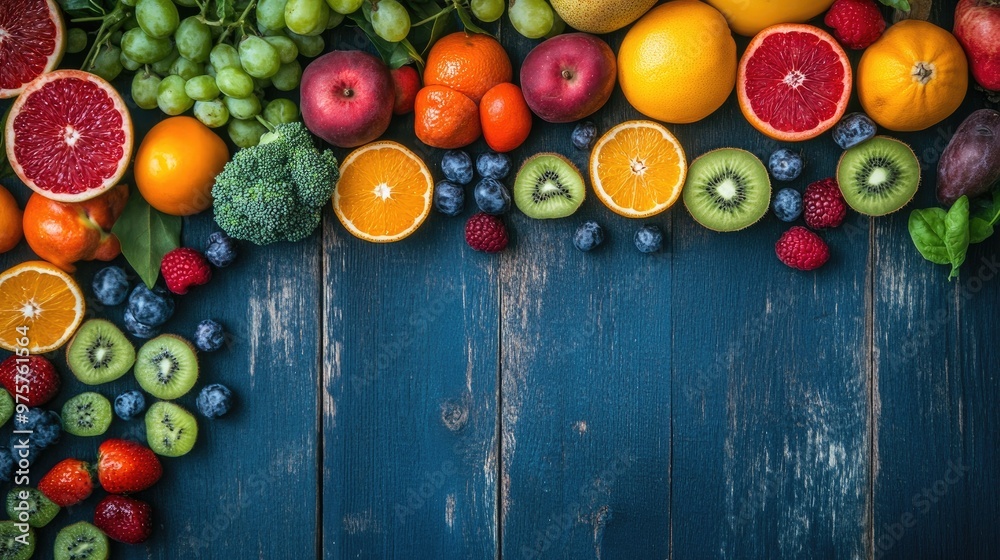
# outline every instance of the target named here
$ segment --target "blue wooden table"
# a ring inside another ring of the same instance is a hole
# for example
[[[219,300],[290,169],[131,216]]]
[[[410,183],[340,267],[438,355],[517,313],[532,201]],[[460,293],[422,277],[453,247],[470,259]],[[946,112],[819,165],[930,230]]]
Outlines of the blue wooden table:
[[[238,262],[181,300],[168,330],[189,336],[198,320],[215,317],[233,333],[226,350],[202,356],[203,380],[227,383],[238,394],[238,408],[224,420],[202,421],[199,443],[189,456],[165,460],[165,478],[143,494],[157,509],[155,536],[143,546],[115,546],[119,558],[401,559],[1000,558],[1000,439],[999,240],[973,246],[958,281],[919,257],[906,230],[908,210],[878,220],[851,214],[843,227],[823,233],[834,255],[817,273],[793,272],[774,257],[773,244],[786,227],[770,215],[748,231],[721,235],[698,226],[680,206],[651,220],[668,234],[662,254],[640,255],[630,239],[641,223],[614,216],[591,196],[573,218],[542,222],[511,213],[512,248],[497,256],[471,252],[463,241],[464,219],[434,214],[416,234],[400,243],[376,246],[351,237],[328,211],[321,231],[303,243],[244,248]],[[671,127],[691,158],[714,148],[737,145],[764,157],[780,145],[751,129],[733,100],[701,123]],[[936,161],[960,122],[985,99],[972,91],[959,112],[929,131],[895,135],[912,145],[923,165],[923,184],[911,208],[933,205]],[[559,151],[585,170],[588,156],[570,145],[571,125],[537,124],[528,143],[512,155],[517,162],[538,151]],[[826,134],[800,146],[808,163],[795,188],[833,174],[840,151]],[[68,436],[37,463],[38,476],[65,456],[94,457],[98,440]],[[603,223],[610,237],[598,251],[584,255],[571,246],[572,231],[587,218]],[[412,117],[396,119],[388,135],[414,148],[434,168],[442,155],[412,138]],[[602,130],[638,115],[619,92],[593,119]],[[214,228],[210,215],[185,220],[184,241],[200,249]],[[496,32],[517,66],[532,45],[503,22]],[[91,517],[97,495],[59,517],[52,527]],[[332,48],[365,48],[364,39],[337,29],[327,39]],[[950,30],[953,2],[936,2],[932,19]],[[115,422],[110,433],[142,437],[141,422]],[[122,309],[103,309],[91,300],[88,314],[121,322]],[[137,384],[128,376],[98,390],[110,397]],[[139,134],[148,129],[158,113],[135,110]],[[30,256],[25,246],[0,258],[4,268]],[[87,263],[76,276],[85,287],[100,265]],[[56,530],[45,529],[39,558],[46,557]],[[56,405],[84,388],[68,380]],[[23,203],[27,190],[6,180]],[[193,409],[193,393],[180,401]]]

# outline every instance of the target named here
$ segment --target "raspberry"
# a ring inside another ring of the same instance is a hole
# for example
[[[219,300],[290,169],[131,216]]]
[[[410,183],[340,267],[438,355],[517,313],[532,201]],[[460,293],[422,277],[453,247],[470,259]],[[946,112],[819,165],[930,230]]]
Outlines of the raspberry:
[[[471,217],[466,225],[465,236],[467,244],[475,250],[490,253],[496,253],[506,249],[508,242],[508,236],[506,226],[500,218],[483,212],[479,212]]]
[[[879,8],[873,0],[836,0],[825,16],[824,23],[829,27],[833,28],[833,34],[840,43],[851,49],[864,49],[876,41],[882,34],[885,29],[886,25]]]
[[[807,187],[803,196],[804,218],[806,225],[813,229],[835,228],[841,225],[846,217],[847,207],[837,182],[832,177],[812,183]]]
[[[171,292],[180,295],[186,294],[191,287],[207,284],[211,278],[211,269],[207,260],[202,254],[192,248],[177,248],[166,254],[161,262],[161,272],[168,288]]]
[[[779,260],[788,266],[800,270],[807,271],[817,269],[828,261],[830,254],[827,244],[815,233],[801,226],[794,226],[782,235],[774,247]]]

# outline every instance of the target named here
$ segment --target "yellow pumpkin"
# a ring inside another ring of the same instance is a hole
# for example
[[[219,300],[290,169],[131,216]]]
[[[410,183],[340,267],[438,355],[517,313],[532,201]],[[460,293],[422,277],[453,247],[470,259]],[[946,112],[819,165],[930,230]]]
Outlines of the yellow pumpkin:
[[[704,0],[723,14],[733,31],[743,36],[753,36],[766,27],[781,23],[803,23],[819,15],[825,11],[832,5],[835,0]]]

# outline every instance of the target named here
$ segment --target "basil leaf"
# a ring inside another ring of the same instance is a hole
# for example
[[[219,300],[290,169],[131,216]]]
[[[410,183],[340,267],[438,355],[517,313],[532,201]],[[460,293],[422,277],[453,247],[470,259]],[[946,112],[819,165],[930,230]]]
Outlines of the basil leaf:
[[[908,227],[911,238],[916,248],[925,259],[936,264],[950,264],[950,258],[945,243],[945,221],[946,211],[940,208],[926,208],[912,211],[908,221]]]
[[[103,2],[90,0],[56,0],[60,6],[71,18],[90,17],[104,15],[106,12],[103,6]]]
[[[980,217],[972,217],[969,222],[970,243],[973,244],[981,243],[993,235],[994,231],[993,224],[986,220]]]
[[[957,277],[959,268],[965,260],[970,241],[969,210],[969,198],[963,195],[953,205],[945,217],[945,235],[944,240],[952,268],[949,279]]]
[[[112,233],[116,235],[120,242],[123,255],[147,286],[152,289],[159,277],[160,263],[166,253],[180,246],[180,236],[182,221],[180,217],[166,215],[150,207],[136,189],[132,189],[128,202],[122,214],[112,228]]]

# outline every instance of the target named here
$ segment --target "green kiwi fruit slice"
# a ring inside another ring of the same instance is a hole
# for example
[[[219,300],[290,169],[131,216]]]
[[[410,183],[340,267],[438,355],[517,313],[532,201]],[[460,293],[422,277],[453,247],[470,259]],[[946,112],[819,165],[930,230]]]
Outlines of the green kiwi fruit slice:
[[[757,222],[766,214],[770,203],[771,187],[767,169],[755,155],[744,150],[733,148],[724,148],[711,151],[699,157],[690,166],[682,194],[685,206],[693,218],[706,228],[721,232],[729,232],[743,229]]]
[[[158,455],[169,457],[178,457],[186,454],[192,449],[197,439],[198,427],[195,417],[183,407],[171,402],[160,401],[150,407],[145,416],[147,442],[150,448]]]
[[[53,520],[60,511],[60,507],[34,488],[22,486],[15,486],[8,492],[6,503],[6,510],[10,519],[19,522],[27,522],[31,527],[38,528],[43,527]]]
[[[95,385],[112,381],[127,373],[134,363],[136,356],[134,347],[120,330],[108,320],[92,319],[83,324],[70,342],[66,351],[67,362],[74,375],[84,384]]]
[[[513,188],[513,196],[515,204],[527,216],[537,219],[551,219],[571,216],[583,203],[586,193],[586,186],[583,178],[576,166],[563,156],[553,153],[540,153],[528,159],[518,171]]]
[[[34,530],[29,526],[27,533],[22,532],[14,521],[7,520],[5,521],[0,521],[0,559],[9,560],[31,560],[35,549],[36,538]]]
[[[12,416],[15,410],[15,404],[11,395],[4,389],[0,388],[0,427],[6,424]]]
[[[175,335],[165,334],[148,341],[139,351],[135,366],[135,376],[141,387],[156,398],[170,400],[181,397],[193,388],[197,380],[199,368],[195,350],[187,340]]]
[[[909,146],[893,138],[878,136],[845,151],[838,164],[837,181],[847,204],[857,212],[871,216],[880,216],[892,213],[902,208],[911,200],[918,189],[921,177],[920,162]]]
[[[96,392],[86,392],[75,396],[66,401],[61,410],[61,417],[64,430],[73,435],[84,437],[97,436],[106,432],[112,422],[112,406],[108,399]]]
[[[55,539],[54,548],[54,560],[107,560],[109,556],[109,541],[105,534],[95,526],[85,521],[81,521],[65,527],[59,531]]]

